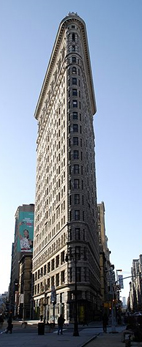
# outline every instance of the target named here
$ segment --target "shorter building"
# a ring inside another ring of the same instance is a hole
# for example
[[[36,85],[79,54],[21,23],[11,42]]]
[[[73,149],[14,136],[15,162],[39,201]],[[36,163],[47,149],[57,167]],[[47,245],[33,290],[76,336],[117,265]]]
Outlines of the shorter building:
[[[142,311],[142,254],[141,256],[140,254],[138,259],[133,259],[131,271],[131,280],[130,285],[129,302],[130,310],[131,312]]]
[[[19,289],[19,262],[21,259],[23,255],[28,254],[32,256],[33,254],[33,243],[34,221],[34,204],[22,204],[24,205],[18,207],[15,214],[15,222],[14,241],[12,245],[11,264],[10,284],[9,289],[9,308],[12,312],[15,317],[18,315]]]
[[[101,288],[102,306],[109,306],[109,301],[111,301],[113,290],[113,285],[111,284],[115,283],[115,279],[114,268],[111,263],[110,260],[110,253],[111,253],[107,245],[108,239],[106,235],[105,224],[105,207],[104,202],[102,202],[97,205],[98,215],[98,227],[99,241],[100,261],[100,272],[101,284]],[[111,307],[111,302],[110,305]]]
[[[25,319],[29,319],[32,318],[32,272],[32,255],[30,254],[24,254],[20,260],[19,265],[19,283],[18,302],[18,314],[19,318]]]

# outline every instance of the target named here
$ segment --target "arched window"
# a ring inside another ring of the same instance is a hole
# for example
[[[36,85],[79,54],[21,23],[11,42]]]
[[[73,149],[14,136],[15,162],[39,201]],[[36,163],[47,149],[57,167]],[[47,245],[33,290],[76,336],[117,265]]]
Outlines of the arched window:
[[[72,33],[72,41],[75,42],[75,33]]]
[[[72,70],[72,74],[76,74],[77,72],[76,66],[75,68],[73,65]]]

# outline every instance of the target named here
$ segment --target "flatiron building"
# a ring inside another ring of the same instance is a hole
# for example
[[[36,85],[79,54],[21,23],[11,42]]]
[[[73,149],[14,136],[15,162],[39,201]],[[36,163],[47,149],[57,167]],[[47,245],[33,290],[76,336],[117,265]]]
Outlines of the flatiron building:
[[[37,148],[36,183],[35,208],[34,237],[33,268],[34,290],[33,294],[35,317],[40,317],[50,321],[56,320],[59,314],[63,314],[66,321],[73,321],[74,317],[75,291],[75,283],[77,286],[77,313],[79,322],[83,322],[85,315],[89,321],[99,312],[101,302],[100,287],[99,246],[97,223],[97,205],[95,159],[95,141],[93,125],[93,116],[96,112],[96,108],[89,51],[85,22],[75,13],[69,13],[60,23],[39,97],[34,115],[38,125]]]

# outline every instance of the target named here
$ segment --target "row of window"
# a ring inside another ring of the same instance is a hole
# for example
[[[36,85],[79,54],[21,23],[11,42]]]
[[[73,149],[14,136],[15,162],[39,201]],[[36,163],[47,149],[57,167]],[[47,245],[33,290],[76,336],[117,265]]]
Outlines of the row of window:
[[[79,101],[78,103],[78,100],[72,100],[72,106],[69,100],[68,105],[69,110],[71,107],[76,108],[80,107],[78,108],[81,109],[81,102]]]
[[[74,228],[76,229],[70,229],[69,232],[69,237],[70,241],[72,240],[81,241],[79,240],[84,241],[86,240],[86,233],[84,228],[83,230],[79,228]]]
[[[87,280],[87,271],[88,269],[86,267],[82,268],[81,267],[77,267],[76,270],[76,281],[79,282],[86,282]],[[73,272],[74,272],[73,268],[70,268],[69,271],[69,279],[71,283],[73,280]]]
[[[79,159],[83,160],[83,153],[81,152],[78,151],[80,150],[73,150],[72,158],[75,159]],[[69,160],[71,160],[71,152],[69,152]],[[80,159],[79,156],[79,152],[80,154]],[[76,168],[77,168],[77,167],[76,166]]]
[[[35,261],[34,265],[35,267],[39,266],[39,265],[43,260],[48,258],[52,256],[52,254],[55,254],[55,250],[57,254],[57,251],[66,244],[66,235],[65,233],[56,239],[56,242],[53,242],[52,245],[48,249],[46,248],[45,252],[39,256],[39,258]],[[48,233],[48,242],[55,234],[56,231],[56,234],[65,223],[65,215],[62,219],[61,217],[61,222],[60,224],[60,220],[52,230],[52,233]],[[47,236],[39,245],[35,250],[35,246],[34,248],[34,255],[41,251],[43,249],[44,245],[47,245]]]
[[[77,79],[77,77],[72,77],[71,80],[69,76],[68,79],[68,85],[69,87],[71,83],[73,85],[78,85],[80,88],[80,79]]]
[[[39,267],[40,264],[44,262],[44,258],[45,259],[52,256],[52,254],[59,250],[61,245],[62,245],[62,239],[61,241],[60,238],[57,240],[52,245],[52,246],[45,250],[45,252],[38,257],[39,258],[35,260],[33,264],[33,268],[35,268]],[[82,241],[86,241],[86,233],[85,229],[75,228],[71,229],[69,229],[69,240],[75,240]],[[47,272],[47,265],[44,265],[43,269],[40,271],[39,272],[37,276],[37,271],[35,277],[39,276],[40,272],[45,275]],[[37,247],[34,251],[34,255],[37,254],[39,249]],[[64,241],[64,245],[66,241],[66,237],[64,233],[63,237]],[[61,259],[63,259],[60,261],[64,262],[64,256],[62,253]],[[38,239],[38,234],[37,237]],[[57,262],[58,264],[58,259]],[[55,228],[54,229],[55,231]],[[49,268],[49,265],[48,266]]]
[[[70,138],[69,140],[69,145],[70,147],[72,143],[74,146],[79,146],[79,138],[77,137],[73,137],[72,142]],[[80,147],[82,147],[82,139],[80,139]]]
[[[54,287],[52,286],[58,287],[61,283],[61,286],[64,282],[65,284],[65,271],[60,271],[62,272],[55,275],[56,276],[52,276],[52,277],[47,279],[47,283],[45,288],[45,284],[44,286],[43,282],[41,282],[34,286],[34,293],[35,295],[40,293],[48,289]],[[61,273],[61,277],[60,276]]]
[[[72,166],[69,166],[69,173],[71,174],[73,171],[73,174],[78,175],[79,174],[83,175],[83,166],[79,167],[81,166],[78,164],[74,164],[72,168]]]
[[[34,276],[34,280],[40,279],[40,278],[49,273],[51,272],[49,271],[52,271],[57,268],[65,262],[65,253],[63,250],[59,256],[59,254],[54,258],[42,267],[37,271],[35,272]]]
[[[68,131],[70,135],[71,132],[73,132],[76,133],[74,132],[78,133],[78,131],[81,135],[82,133],[82,126],[80,126],[77,124],[73,124],[73,125],[68,127]]]
[[[46,288],[42,281],[41,282],[34,286],[34,293],[35,295],[40,293],[53,287],[54,285],[56,288],[60,285],[64,284],[65,282],[65,271],[61,271],[61,273],[58,273],[50,278],[47,279],[47,281]],[[76,267],[76,281],[79,282],[85,282],[89,279],[87,279],[88,275],[88,268],[84,267]],[[70,283],[74,281],[75,279],[75,272],[74,268],[70,267],[69,270],[69,277],[68,279]]]
[[[71,118],[70,116],[72,115],[72,119],[74,120],[78,120],[78,112],[74,111],[73,111],[71,115],[69,113],[69,121]],[[80,120],[81,122],[81,114],[79,114]]]
[[[73,181],[73,183],[71,179],[69,183],[70,189],[73,187],[73,189],[82,189],[82,191],[84,187],[83,180],[77,179],[75,178]]]
[[[84,211],[76,210],[72,210],[74,211],[70,211],[70,221],[73,220],[78,221],[82,220],[83,222],[85,219],[85,215]],[[82,219],[81,217],[82,214]]]
[[[74,89],[72,89],[72,96],[79,96],[80,98],[80,90]],[[70,89],[68,95],[70,98]]]
[[[73,68],[68,68],[68,75],[70,75],[70,73],[78,75],[77,74],[77,72],[80,77],[80,71],[79,67],[78,70],[76,66],[71,67]],[[74,60],[74,57],[73,58]]]
[[[70,206],[73,202],[75,205],[82,203],[80,204],[84,205],[84,195],[81,196],[80,194],[73,194],[75,195],[70,195]]]

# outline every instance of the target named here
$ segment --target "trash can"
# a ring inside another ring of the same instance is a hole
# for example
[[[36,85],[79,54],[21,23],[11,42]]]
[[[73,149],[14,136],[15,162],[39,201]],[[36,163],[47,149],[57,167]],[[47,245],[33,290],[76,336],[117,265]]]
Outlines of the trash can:
[[[38,323],[38,335],[44,335],[44,323]]]

